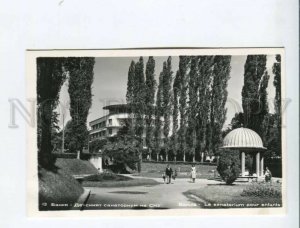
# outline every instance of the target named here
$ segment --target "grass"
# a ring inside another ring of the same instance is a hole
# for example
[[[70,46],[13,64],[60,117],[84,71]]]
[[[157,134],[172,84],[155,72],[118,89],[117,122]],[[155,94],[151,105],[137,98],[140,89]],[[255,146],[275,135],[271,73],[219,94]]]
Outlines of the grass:
[[[142,165],[141,170],[142,170],[140,174],[136,173],[135,175],[145,177],[161,178],[162,177],[162,173],[165,171],[167,164],[163,163],[151,163],[143,162]],[[202,165],[197,164],[199,165],[195,165],[197,172],[197,178],[200,179],[209,179],[214,177],[214,172],[213,174],[212,170],[216,170],[216,166],[208,165]],[[189,164],[184,164],[180,163],[178,164],[170,164],[170,165],[172,169],[177,171],[177,178],[189,178],[190,176],[191,165]]]
[[[84,178],[82,184],[85,187],[123,187],[134,186],[155,185],[160,184],[156,181],[151,179],[141,178],[133,178],[121,175],[117,175],[112,173],[102,173],[104,174],[100,174],[89,176]]]
[[[281,196],[275,195],[270,194],[270,195],[259,196],[249,195],[245,194],[245,192],[249,192],[249,189],[266,188],[270,188],[266,185],[270,184],[260,183],[261,184],[253,183],[249,183],[245,184],[235,184],[231,185],[221,184],[217,184],[207,185],[199,189],[195,190],[190,190],[184,193],[187,195],[194,195],[202,199],[211,204],[210,206],[214,208],[220,208],[235,207],[236,204],[239,207],[255,207],[263,207],[267,204],[277,207],[282,204],[282,200]],[[281,194],[281,184],[273,183],[271,188],[277,189]],[[226,206],[226,204],[230,204],[232,206]],[[262,185],[258,188],[257,185]]]
[[[66,158],[58,158],[56,161],[56,166],[61,169],[62,169],[66,172],[71,175],[90,174],[97,174],[98,172],[98,170],[88,161],[78,159]]]
[[[70,208],[72,203],[76,201],[84,191],[81,185],[69,174],[63,169],[59,169],[55,172],[46,170],[42,168],[39,172],[39,206],[40,210],[66,210]],[[51,204],[55,204],[55,206],[51,206]],[[60,206],[56,206],[59,204]]]
[[[89,174],[97,174],[98,170],[90,163],[87,161],[77,159],[65,158],[58,158],[55,164],[57,168],[57,171],[50,171],[43,169],[40,170],[39,175],[39,206],[40,210],[66,210],[71,208],[71,204],[75,202],[80,196],[84,192],[83,188],[78,181],[73,178],[72,175]],[[51,207],[51,203],[56,205]]]

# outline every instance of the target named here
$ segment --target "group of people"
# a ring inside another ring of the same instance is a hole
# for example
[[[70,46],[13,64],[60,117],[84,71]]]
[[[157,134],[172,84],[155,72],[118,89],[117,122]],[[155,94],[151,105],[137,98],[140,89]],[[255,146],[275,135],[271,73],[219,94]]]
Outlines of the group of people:
[[[177,176],[177,172],[175,168],[174,173],[173,171],[169,164],[168,164],[165,170],[162,175],[164,183],[171,184],[171,181],[172,179],[175,180]],[[196,169],[195,165],[192,165],[190,175],[192,182],[195,183],[196,177]]]
[[[164,183],[166,183],[166,179],[167,180],[167,184],[171,184],[171,180],[173,177],[173,180],[175,180],[177,176],[177,172],[175,169],[174,174],[172,168],[168,164],[166,168],[162,175]]]

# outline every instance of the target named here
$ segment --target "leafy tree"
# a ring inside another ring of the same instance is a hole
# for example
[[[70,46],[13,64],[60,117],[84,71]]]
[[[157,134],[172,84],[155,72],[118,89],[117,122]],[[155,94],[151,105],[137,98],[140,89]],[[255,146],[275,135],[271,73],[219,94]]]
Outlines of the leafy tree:
[[[178,140],[180,145],[180,149],[182,152],[183,161],[187,160],[186,159],[187,144],[186,142],[187,122],[187,118],[186,111],[188,95],[188,83],[189,79],[188,76],[188,72],[190,64],[190,57],[188,56],[179,56],[179,68],[178,73],[179,71],[180,91],[179,105],[180,119],[180,127],[178,133]]]
[[[155,73],[154,75],[155,69],[155,62],[154,57],[150,56],[147,63],[146,68],[146,80],[145,84],[146,88],[145,95],[145,112],[146,132],[146,144],[150,151],[150,159],[151,157],[151,151],[153,147],[152,143],[153,141],[153,126],[154,110],[155,92],[156,88]]]
[[[88,135],[89,133],[86,125],[88,113],[91,106],[92,100],[92,96],[91,87],[93,80],[93,71],[95,60],[91,57],[72,57],[68,59],[68,69],[70,77],[69,78],[69,87],[68,91],[70,96],[70,114],[72,118],[72,137],[70,146],[69,144],[70,149],[72,148],[71,152],[81,152],[83,148],[88,142]]]
[[[261,103],[260,98],[260,94],[259,89],[261,85],[261,82],[265,83],[262,79],[265,73],[266,69],[266,62],[267,60],[266,55],[248,55],[246,61],[244,68],[244,85],[242,91],[242,104],[244,112],[244,121],[245,127],[249,128],[253,130],[258,133],[260,133],[263,120],[261,111],[265,110],[266,104]]]
[[[221,153],[218,164],[217,169],[221,177],[228,185],[233,183],[236,180],[240,173],[240,168],[239,164],[240,164],[239,154],[237,151],[229,150],[223,150]]]
[[[103,149],[107,143],[107,139],[97,139],[93,140],[93,141],[89,143],[89,152],[92,153],[97,153],[100,151],[98,150],[103,150]]]
[[[231,122],[230,126],[231,124],[231,128],[232,130],[238,128],[242,127],[244,123],[244,113],[242,112],[238,112],[240,113],[235,113],[235,115],[232,119]]]
[[[135,170],[137,165],[140,160],[140,147],[138,138],[129,134],[130,127],[127,122],[120,130],[116,136],[110,137],[103,147],[103,155],[111,158],[113,162],[113,166],[111,167],[114,172],[121,173],[128,173],[127,168],[128,167],[133,170]]]
[[[211,141],[210,148],[215,155],[222,143],[222,129],[226,119],[226,114],[227,110],[225,107],[227,99],[228,93],[227,89],[228,81],[230,77],[230,71],[231,69],[230,64],[231,60],[231,56],[215,56],[214,60],[213,77],[211,96],[210,125],[210,133],[211,131],[210,138],[210,143]]]
[[[163,92],[162,93],[162,107],[164,120],[163,124],[164,144],[164,148],[166,152],[166,160],[168,160],[169,142],[170,123],[170,119],[172,111],[172,94],[171,90],[172,80],[172,75],[173,73],[171,67],[171,57],[168,57],[167,62],[164,62],[162,76],[163,74],[162,83],[163,83],[162,88]]]
[[[51,142],[53,135],[53,125],[55,118],[53,113],[58,103],[59,96],[59,92],[63,83],[66,78],[65,69],[64,71],[65,58],[49,58],[41,57],[37,59],[37,101],[38,121],[38,162],[39,166],[48,169],[54,168],[55,158],[52,154],[53,144],[52,146]]]

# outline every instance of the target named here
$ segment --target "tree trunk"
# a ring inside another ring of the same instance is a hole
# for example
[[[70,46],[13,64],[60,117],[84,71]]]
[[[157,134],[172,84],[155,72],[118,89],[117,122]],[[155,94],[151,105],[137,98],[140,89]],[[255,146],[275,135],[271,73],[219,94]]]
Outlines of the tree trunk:
[[[41,147],[39,151],[39,155],[38,157],[39,163],[43,168],[50,169],[53,167],[55,160],[54,156],[52,156],[51,134],[51,124],[52,106],[51,102],[47,101],[46,101],[41,105],[40,110],[41,114],[40,119],[41,123]]]

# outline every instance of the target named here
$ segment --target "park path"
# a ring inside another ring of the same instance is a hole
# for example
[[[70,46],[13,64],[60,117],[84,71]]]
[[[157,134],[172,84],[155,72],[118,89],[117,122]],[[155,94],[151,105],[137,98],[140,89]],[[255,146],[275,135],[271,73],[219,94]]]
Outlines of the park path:
[[[155,180],[160,183],[159,185],[149,186],[151,185],[127,187],[115,187],[111,188],[107,187],[87,187],[92,191],[84,209],[111,209],[122,208],[126,209],[133,208],[198,208],[202,206],[203,202],[201,199],[196,199],[192,197],[188,197],[183,192],[194,189],[198,189],[207,185],[208,184],[219,183],[213,180],[200,179],[196,180],[196,183],[191,183],[190,179],[180,179],[172,180],[172,184],[164,184],[161,178],[148,178]],[[130,176],[133,178],[139,178],[141,177]]]

